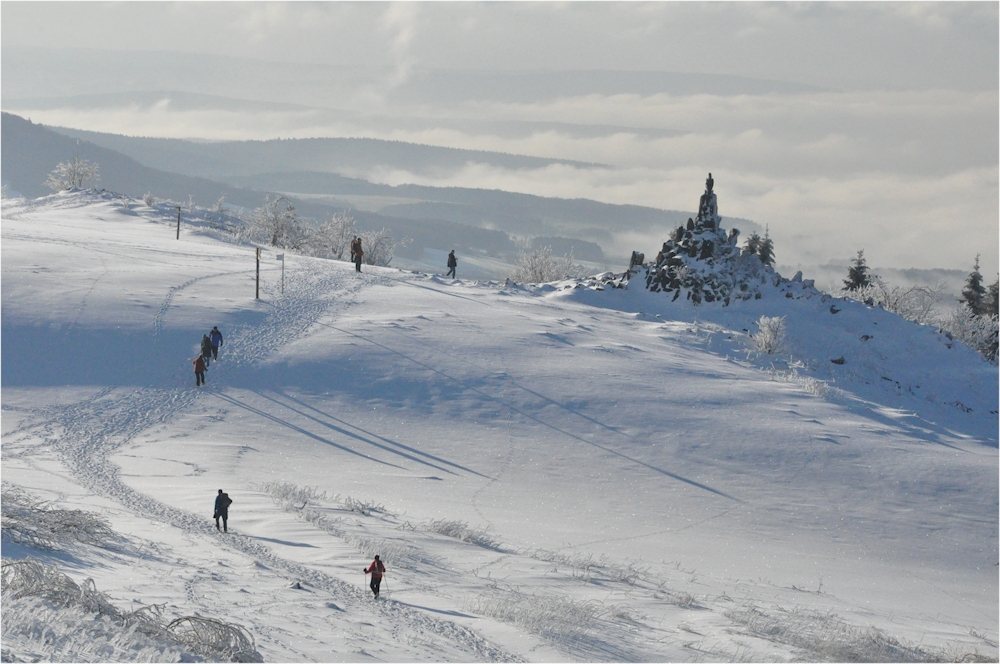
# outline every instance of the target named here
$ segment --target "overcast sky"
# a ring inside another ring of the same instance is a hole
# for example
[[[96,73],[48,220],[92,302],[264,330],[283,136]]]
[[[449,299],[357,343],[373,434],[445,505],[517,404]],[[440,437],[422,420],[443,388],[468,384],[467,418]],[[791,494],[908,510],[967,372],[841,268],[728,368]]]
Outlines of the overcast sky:
[[[998,245],[998,23],[998,3],[405,3],[172,3],[2,2],[3,97],[11,98],[13,71],[26,47],[78,48],[205,54],[339,68],[382,67],[385,73],[325,97],[313,77],[298,90],[262,84],[264,74],[226,88],[225,97],[292,102],[353,113],[352,121],[316,113],[178,111],[168,106],[88,112],[78,108],[31,111],[34,121],[119,133],[215,138],[252,138],[359,135],[607,163],[607,169],[552,168],[530,173],[472,167],[436,178],[396,172],[358,174],[387,182],[494,187],[532,193],[684,209],[695,208],[707,171],[713,170],[722,215],[746,217],[771,227],[781,262],[821,263],[865,250],[871,264],[889,267],[942,267],[968,269],[978,252],[988,280],[996,279]],[[751,94],[697,93],[545,95],[512,98],[403,101],[393,95],[426,68],[526,71],[595,69],[729,75],[799,84],[801,91]],[[467,119],[610,125],[660,131],[653,135],[627,131],[581,136],[547,128],[514,136],[461,123]],[[81,94],[55,73],[34,77],[34,96]],[[170,90],[153,77],[126,82],[138,90]],[[207,92],[194,68],[185,72],[187,91]],[[385,118],[421,118],[420,122],[386,122]],[[654,238],[621,238],[621,242],[651,242]],[[120,80],[100,91],[122,90]],[[357,114],[381,117],[367,123]]]

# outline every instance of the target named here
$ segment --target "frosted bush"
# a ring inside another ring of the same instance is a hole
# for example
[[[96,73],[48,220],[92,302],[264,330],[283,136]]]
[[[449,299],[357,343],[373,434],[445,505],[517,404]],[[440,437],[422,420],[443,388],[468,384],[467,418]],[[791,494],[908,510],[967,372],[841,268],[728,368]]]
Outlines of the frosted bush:
[[[986,315],[975,315],[967,305],[961,305],[953,310],[941,323],[942,328],[960,342],[982,354],[985,358],[993,363],[997,363],[998,317]]]
[[[857,289],[840,291],[842,296],[879,306],[908,320],[920,324],[934,324],[936,317],[936,308],[941,299],[945,285],[939,282],[935,287],[915,286],[906,287],[892,286],[877,277],[873,277],[868,284]]]
[[[725,613],[726,617],[745,628],[748,633],[756,637],[793,646],[805,652],[795,659],[820,661],[863,662],[907,662],[940,661],[939,654],[933,653],[894,638],[873,627],[860,627],[849,624],[835,615],[799,609],[772,614],[766,613],[751,604]]]
[[[758,330],[757,334],[752,334],[751,337],[756,347],[761,351],[768,354],[773,354],[778,352],[783,348],[785,339],[785,322],[784,317],[772,317],[762,316],[757,320]]]
[[[142,199],[144,203],[147,207],[154,207],[156,203],[156,198],[150,193],[152,192],[148,192],[143,195]]]
[[[500,549],[501,543],[485,530],[470,528],[467,523],[454,520],[432,520],[422,528],[426,531],[443,535],[457,539],[461,541],[492,549]]]
[[[63,510],[54,508],[33,498],[22,489],[4,486],[0,500],[2,507],[2,518],[0,526],[5,540],[43,550],[60,550],[72,543],[81,543],[104,547],[108,547],[119,541],[119,537],[100,516],[80,510]]]
[[[466,603],[468,609],[480,614],[521,628],[551,641],[562,642],[575,640],[589,629],[594,627],[602,612],[601,607],[594,602],[576,602],[565,597],[527,594],[508,588],[493,587]]]
[[[559,258],[553,257],[551,247],[545,246],[529,253],[521,254],[517,261],[515,270],[508,276],[512,281],[522,283],[543,283],[560,280],[573,276],[575,272],[572,254]]]
[[[252,636],[239,626],[221,621],[192,617],[182,617],[165,626],[159,607],[144,607],[136,611],[122,611],[113,605],[107,595],[97,590],[92,578],[79,584],[52,565],[47,565],[33,558],[21,560],[3,559],[0,580],[4,618],[2,626],[4,645],[18,644],[17,651],[57,652],[67,661],[192,661],[185,651],[200,655],[210,660],[244,662],[263,662],[255,648]]]

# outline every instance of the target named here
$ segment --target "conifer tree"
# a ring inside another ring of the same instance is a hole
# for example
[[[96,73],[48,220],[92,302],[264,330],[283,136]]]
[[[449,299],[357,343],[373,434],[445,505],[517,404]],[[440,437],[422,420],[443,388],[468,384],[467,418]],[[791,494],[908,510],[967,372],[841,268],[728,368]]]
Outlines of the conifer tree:
[[[765,265],[773,265],[775,258],[773,240],[769,238],[769,229],[766,225],[765,230],[765,236],[760,242],[758,252],[761,262]]]
[[[871,284],[871,278],[869,274],[869,269],[864,258],[862,248],[858,253],[854,261],[848,271],[848,278],[844,280],[845,290],[854,291],[865,287]]]
[[[760,247],[762,241],[759,235],[754,231],[747,239],[744,247],[744,251],[750,254],[756,255],[759,253]]]
[[[995,316],[1000,316],[1000,279],[989,287],[988,294],[988,314]]]
[[[962,297],[961,301],[965,303],[973,314],[980,315],[987,313],[988,307],[986,300],[986,290],[982,283],[982,276],[979,271],[979,261],[980,255],[977,254],[974,266],[974,270],[968,276],[965,287],[962,292]]]

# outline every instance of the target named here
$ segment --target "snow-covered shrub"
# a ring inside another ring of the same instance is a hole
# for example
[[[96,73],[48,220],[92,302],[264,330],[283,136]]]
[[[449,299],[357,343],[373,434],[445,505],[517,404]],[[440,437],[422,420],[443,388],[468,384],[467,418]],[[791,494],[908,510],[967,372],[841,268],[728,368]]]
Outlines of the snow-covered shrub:
[[[509,276],[512,281],[522,283],[544,283],[563,279],[574,276],[575,271],[572,254],[559,258],[553,257],[551,247],[545,246],[528,253],[522,253],[518,258],[515,269]]]
[[[144,203],[147,207],[154,207],[157,201],[155,197],[150,193],[152,192],[148,192],[143,195],[142,199]]]
[[[956,308],[942,320],[941,327],[956,339],[965,345],[981,353],[987,360],[996,363],[998,359],[998,317],[990,315],[975,315],[968,306],[963,304]]]
[[[757,320],[758,330],[757,334],[752,334],[751,337],[756,347],[761,351],[768,354],[773,354],[778,352],[783,348],[785,337],[785,322],[784,317],[772,317],[762,316]]]
[[[905,662],[938,661],[937,657],[915,645],[896,639],[873,627],[859,627],[846,622],[835,615],[799,609],[772,614],[763,611],[752,605],[747,605],[725,613],[726,617],[743,627],[750,634],[756,637],[793,646],[804,651],[803,660],[816,661],[867,662]]]
[[[227,196],[222,195],[213,206],[212,211],[218,214],[222,214],[226,212],[226,207],[225,209],[226,201]]]
[[[373,501],[365,501],[357,500],[347,496],[342,502],[344,507],[349,510],[365,516],[370,516],[374,513],[378,512],[385,513],[386,511],[384,506]]]
[[[35,643],[52,653],[54,643],[65,661],[190,661],[190,653],[218,661],[263,662],[251,635],[237,625],[194,617],[183,617],[165,626],[159,607],[144,607],[136,611],[122,611],[113,605],[107,595],[97,590],[92,578],[79,584],[53,566],[32,558],[20,560],[3,559],[0,580],[4,619],[2,624],[4,645],[18,644],[18,651],[30,650]]]
[[[72,161],[60,162],[48,176],[43,185],[57,192],[66,190],[82,188],[84,181],[88,180],[95,182],[100,179],[98,163],[91,163],[87,160],[74,157]]]
[[[482,529],[470,528],[467,523],[455,520],[433,520],[423,526],[424,530],[450,537],[485,548],[496,549],[500,548],[501,543],[488,532]]]
[[[190,647],[193,652],[211,659],[218,659],[231,662],[263,662],[263,658],[256,650],[252,636],[240,626],[217,620],[193,616],[186,616],[173,621],[166,627],[176,638]]]
[[[518,627],[553,642],[563,643],[576,640],[595,625],[605,609],[594,602],[578,602],[565,597],[546,595],[530,595],[511,588],[493,587],[467,602],[466,609]]]
[[[839,295],[879,306],[908,320],[920,324],[932,324],[936,322],[936,307],[940,301],[945,287],[942,281],[933,287],[919,286],[902,287],[889,285],[878,276],[869,277],[867,284],[853,289],[844,289]]]
[[[1,493],[2,515],[0,527],[4,540],[44,550],[61,550],[71,543],[77,542],[102,547],[109,547],[121,539],[100,516],[84,511],[56,509],[35,499],[21,489],[6,486]]]

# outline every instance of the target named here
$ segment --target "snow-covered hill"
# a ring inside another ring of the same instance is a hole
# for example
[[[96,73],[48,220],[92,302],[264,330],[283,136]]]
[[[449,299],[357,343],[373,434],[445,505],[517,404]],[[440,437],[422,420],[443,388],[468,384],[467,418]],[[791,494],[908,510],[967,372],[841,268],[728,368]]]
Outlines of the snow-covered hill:
[[[209,228],[185,226],[176,241],[174,212],[92,190],[3,203],[2,258],[4,557],[3,660],[212,660],[179,629],[139,628],[129,612],[156,604],[161,623],[188,616],[242,627],[266,661],[868,660],[998,659],[997,369],[935,332],[859,303],[831,300],[798,282],[763,288],[760,300],[695,305],[638,287],[611,289],[597,279],[533,286],[446,280],[436,276],[307,258],[286,254],[283,294],[280,262],[263,252],[261,300],[254,300],[254,249],[225,242]],[[14,591],[11,560],[45,560],[81,586],[88,577],[114,608],[93,619],[99,603],[63,605]],[[760,355],[748,335],[761,315],[784,316],[789,339],[781,356]],[[200,339],[215,324],[227,339],[204,388],[195,388],[191,365]],[[362,570],[378,552],[390,568],[381,598],[373,601]],[[233,497],[228,535],[215,531],[211,503],[220,487]],[[46,523],[90,523],[76,534]],[[74,509],[106,521],[104,532]]]

